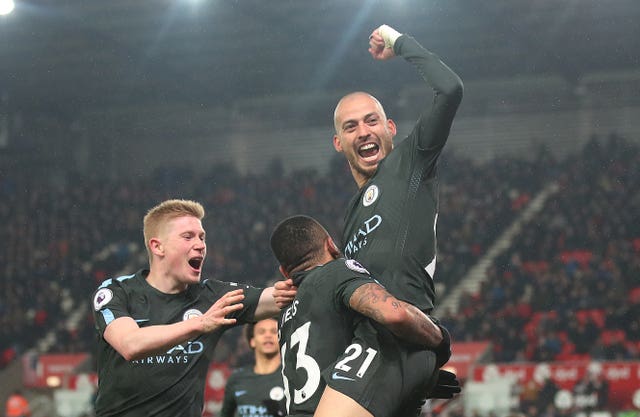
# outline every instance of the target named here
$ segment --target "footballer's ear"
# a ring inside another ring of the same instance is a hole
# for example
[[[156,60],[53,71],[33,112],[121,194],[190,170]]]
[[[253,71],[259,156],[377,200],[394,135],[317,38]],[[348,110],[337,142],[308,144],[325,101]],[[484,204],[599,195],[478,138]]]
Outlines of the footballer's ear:
[[[330,236],[327,236],[325,243],[326,248],[333,258],[336,259],[340,257],[341,253],[337,246],[333,240]]]
[[[392,119],[387,119],[387,127],[393,137],[395,137],[395,136],[397,132],[397,127],[395,123]]]
[[[334,135],[333,138],[333,143],[334,149],[338,152],[343,152],[341,141],[337,135]]]
[[[162,242],[157,238],[151,238],[149,241],[149,248],[152,253],[153,254],[157,256],[163,256],[164,254],[164,248]]]
[[[281,264],[279,267],[279,270],[281,274],[285,279],[289,279],[290,278],[289,274],[284,268]]]

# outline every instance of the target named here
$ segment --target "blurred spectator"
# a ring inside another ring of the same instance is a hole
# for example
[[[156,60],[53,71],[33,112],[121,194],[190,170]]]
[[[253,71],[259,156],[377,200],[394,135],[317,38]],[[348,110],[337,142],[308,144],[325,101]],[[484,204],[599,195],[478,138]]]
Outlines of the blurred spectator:
[[[530,406],[534,406],[538,404],[538,397],[540,388],[536,382],[532,379],[523,384],[525,385],[521,387],[521,391],[519,395],[520,409],[524,410],[528,410]]]
[[[574,401],[578,410],[589,412],[595,410],[601,410],[606,409],[609,390],[609,385],[605,378],[603,378],[600,372],[596,372],[589,370],[584,376],[573,388],[574,396]]]
[[[537,409],[540,410],[546,410],[549,406],[554,404],[555,396],[559,389],[553,380],[549,377],[546,377],[541,386],[538,394]]]
[[[621,360],[638,358],[637,341],[640,334],[640,283],[633,278],[640,275],[640,152],[637,144],[626,141],[612,134],[605,142],[593,137],[580,155],[570,155],[554,168],[560,191],[548,201],[543,209],[512,243],[508,251],[497,258],[487,271],[487,279],[477,294],[462,296],[460,314],[448,315],[444,323],[451,328],[455,340],[489,340],[493,342],[495,358],[499,360],[541,360],[546,361],[572,359],[593,354],[602,359]],[[501,330],[497,331],[500,317],[509,317],[509,324],[525,330],[526,347],[522,347],[520,338],[506,338]],[[514,314],[514,305],[531,309],[528,315]],[[539,320],[550,312],[555,317],[551,320]],[[594,340],[605,338],[594,348]],[[520,328],[517,317],[524,320]]]
[[[31,412],[29,402],[20,390],[15,390],[8,398],[6,403],[5,412],[6,417],[27,417],[31,416]]]

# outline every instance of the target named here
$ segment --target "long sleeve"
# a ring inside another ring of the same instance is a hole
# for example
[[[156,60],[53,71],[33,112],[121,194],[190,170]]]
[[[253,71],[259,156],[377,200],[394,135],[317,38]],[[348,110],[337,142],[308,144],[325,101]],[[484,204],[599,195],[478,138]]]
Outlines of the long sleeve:
[[[435,95],[432,103],[422,115],[419,122],[416,126],[418,138],[418,145],[420,149],[432,151],[441,149],[446,142],[454,117],[463,97],[463,83],[459,76],[445,64],[436,55],[422,47],[415,39],[407,35],[401,35],[394,44],[394,51],[396,55],[401,56],[416,68],[424,80],[434,91]]]

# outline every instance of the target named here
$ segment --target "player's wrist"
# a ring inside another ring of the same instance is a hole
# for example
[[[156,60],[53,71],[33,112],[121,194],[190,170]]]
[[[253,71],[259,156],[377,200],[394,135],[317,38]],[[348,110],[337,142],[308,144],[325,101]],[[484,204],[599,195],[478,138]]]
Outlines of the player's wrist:
[[[385,47],[393,49],[396,41],[402,34],[388,25],[384,24],[378,28],[378,32],[383,39],[385,43]]]
[[[193,327],[192,331],[195,335],[199,335],[207,333],[213,331],[215,328],[215,323],[212,323],[208,318],[203,315],[198,317],[193,320]]]
[[[447,329],[438,323],[437,325],[441,332],[442,336],[442,340],[439,344],[436,349],[450,349],[451,342],[450,335]]]
[[[441,325],[438,319],[432,316],[428,316],[440,330],[442,335],[442,340],[437,347],[436,346],[433,350],[436,354],[437,367],[439,368],[443,366],[450,359],[451,355],[451,337],[449,332],[445,327]]]

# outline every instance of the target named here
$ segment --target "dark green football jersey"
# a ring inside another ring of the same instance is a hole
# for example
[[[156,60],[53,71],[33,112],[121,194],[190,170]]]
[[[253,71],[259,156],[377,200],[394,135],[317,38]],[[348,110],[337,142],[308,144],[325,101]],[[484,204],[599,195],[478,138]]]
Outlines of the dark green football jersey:
[[[236,369],[226,382],[222,408],[218,417],[281,417],[286,415],[284,387],[281,368],[278,368],[276,372],[269,374],[258,374],[250,367]]]
[[[135,274],[104,281],[94,294],[92,304],[98,337],[98,349],[97,362],[99,382],[96,403],[96,416],[122,416],[126,417],[155,416],[201,416],[203,409],[204,383],[215,346],[227,327],[205,334],[171,348],[167,352],[151,355],[144,359],[127,361],[102,337],[106,327],[114,320],[121,317],[131,317],[142,327],[176,323],[204,313],[226,292],[240,288],[244,289],[243,309],[230,315],[237,318],[237,325],[254,321],[254,315],[262,289],[214,280],[205,280],[200,285],[191,285],[187,291],[177,294],[165,294],[150,286],[145,279],[150,271],[142,270]]]
[[[426,81],[435,91],[435,97],[431,106],[420,118],[410,135],[396,146],[379,164],[377,171],[352,199],[347,210],[343,234],[344,252],[345,256],[359,261],[384,285],[391,294],[412,304],[425,311],[430,311],[434,306],[435,293],[433,280],[436,262],[436,227],[438,215],[438,185],[436,175],[437,160],[448,137],[451,125],[462,96],[462,84],[458,76],[434,55],[423,48],[411,37],[403,35],[395,42],[394,49],[396,55],[402,56],[416,67]]]
[[[349,300],[356,289],[365,284],[375,282],[361,266],[353,260],[338,259],[329,263],[294,275],[294,282],[298,287],[296,297],[291,305],[281,311],[279,330],[284,382],[287,401],[288,415],[313,415],[326,384],[322,377],[321,372],[330,365],[342,354],[353,338],[356,321],[364,317],[349,308]]]

